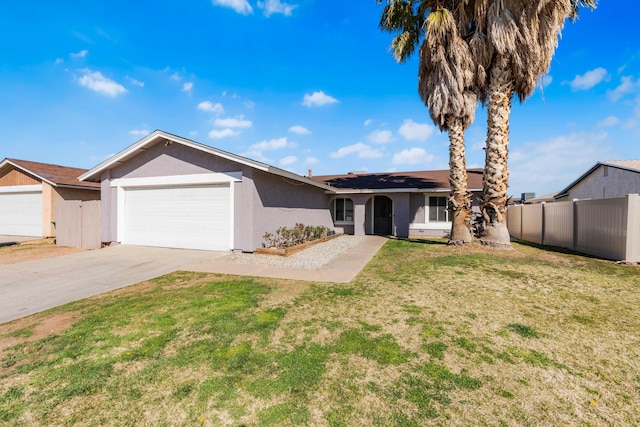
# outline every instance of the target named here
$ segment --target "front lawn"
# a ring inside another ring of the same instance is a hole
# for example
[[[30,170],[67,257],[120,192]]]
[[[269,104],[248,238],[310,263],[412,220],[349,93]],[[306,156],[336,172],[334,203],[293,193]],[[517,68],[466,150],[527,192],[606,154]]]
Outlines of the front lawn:
[[[634,425],[640,417],[640,268],[514,244],[515,252],[449,248],[439,240],[421,242],[389,241],[353,283],[343,285],[259,279],[179,272],[0,326],[0,425],[316,425],[320,426],[527,425]]]

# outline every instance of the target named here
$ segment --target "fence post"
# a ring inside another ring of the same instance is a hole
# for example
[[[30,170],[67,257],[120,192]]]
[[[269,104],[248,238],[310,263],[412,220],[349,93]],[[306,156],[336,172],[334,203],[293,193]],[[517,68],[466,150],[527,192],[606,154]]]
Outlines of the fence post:
[[[577,251],[578,229],[578,224],[577,203],[578,199],[573,199],[572,202],[572,208],[573,224],[572,241],[572,245],[571,249],[574,251]]]
[[[625,257],[624,261],[631,262],[640,262],[640,196],[637,194],[628,194],[626,198],[627,222],[626,227],[626,244]]]
[[[545,245],[545,212],[546,202],[542,202],[541,205],[541,223],[542,221],[541,228],[541,245]]]

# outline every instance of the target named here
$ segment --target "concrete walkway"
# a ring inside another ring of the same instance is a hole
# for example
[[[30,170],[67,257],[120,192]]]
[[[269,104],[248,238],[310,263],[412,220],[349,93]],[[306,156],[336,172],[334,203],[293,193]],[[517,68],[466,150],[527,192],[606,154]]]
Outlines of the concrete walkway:
[[[367,236],[364,240],[360,243],[318,269],[310,269],[279,267],[267,265],[236,262],[219,259],[208,260],[185,267],[185,270],[203,272],[285,279],[339,283],[350,283],[355,277],[385,243],[388,239],[378,236]]]

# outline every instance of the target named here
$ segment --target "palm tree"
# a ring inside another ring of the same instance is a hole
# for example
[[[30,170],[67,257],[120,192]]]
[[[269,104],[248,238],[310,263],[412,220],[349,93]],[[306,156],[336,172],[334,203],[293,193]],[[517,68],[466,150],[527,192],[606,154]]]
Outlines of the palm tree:
[[[383,30],[399,32],[392,42],[395,57],[400,62],[404,62],[415,50],[420,41],[424,37],[420,51],[418,90],[420,97],[428,108],[433,122],[443,131],[447,130],[449,138],[449,156],[451,193],[449,199],[449,207],[452,218],[452,226],[448,244],[460,245],[471,242],[473,238],[471,223],[471,194],[468,190],[464,138],[464,130],[473,122],[477,105],[477,93],[475,68],[468,45],[460,37],[455,19],[450,10],[442,6],[442,2],[430,1],[414,2],[410,1],[388,1],[382,15],[380,25]]]
[[[579,7],[584,6],[595,8],[595,0],[477,0],[468,2],[463,8],[464,21],[470,30],[467,39],[480,73],[486,75],[486,80],[478,96],[488,107],[488,118],[485,167],[483,178],[483,201],[481,206],[484,232],[480,239],[483,244],[500,248],[511,248],[509,233],[506,226],[507,193],[509,170],[507,165],[509,136],[509,121],[512,96],[516,93],[521,103],[530,96],[539,80],[549,69],[550,63],[558,43],[558,38],[567,18],[576,19]]]
[[[477,97],[488,106],[488,118],[485,166],[483,177],[482,232],[480,239],[485,245],[507,249],[511,247],[506,221],[507,194],[509,171],[507,164],[509,139],[509,122],[512,97],[517,94],[521,103],[530,96],[541,76],[547,72],[558,42],[558,38],[567,18],[577,19],[579,7],[596,8],[596,0],[442,0],[438,1],[416,0],[387,0],[380,25],[385,30],[401,32],[392,41],[395,57],[402,61],[414,51],[423,32],[426,14],[434,9],[445,8],[454,16],[460,36],[467,44],[473,57],[475,74],[477,78]],[[440,84],[449,91],[456,89],[449,80],[443,79]],[[451,123],[445,122],[444,128],[450,130]],[[425,60],[421,54],[421,71]],[[452,69],[458,76],[461,69]],[[438,85],[429,85],[431,91]],[[420,91],[423,100],[425,92]]]

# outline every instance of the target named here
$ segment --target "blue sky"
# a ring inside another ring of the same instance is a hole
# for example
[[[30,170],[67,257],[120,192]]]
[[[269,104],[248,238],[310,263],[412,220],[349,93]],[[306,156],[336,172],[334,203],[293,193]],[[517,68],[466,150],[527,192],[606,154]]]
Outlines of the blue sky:
[[[377,29],[381,8],[374,0],[346,1],[286,0],[101,1],[60,1],[0,2],[0,34],[2,58],[0,62],[0,156],[90,168],[154,130],[160,129],[301,174],[312,168],[315,175],[364,170],[371,172],[448,169],[448,138],[434,127],[417,94],[417,58],[397,65],[388,49],[392,36]],[[567,23],[549,73],[542,81],[543,88],[521,105],[515,100],[511,122],[510,169],[510,196],[532,191],[540,195],[562,189],[599,160],[640,159],[640,45],[635,31],[640,3],[604,0],[595,12],[583,10],[577,23]],[[479,106],[475,121],[466,134],[468,167],[483,167],[487,111]]]

